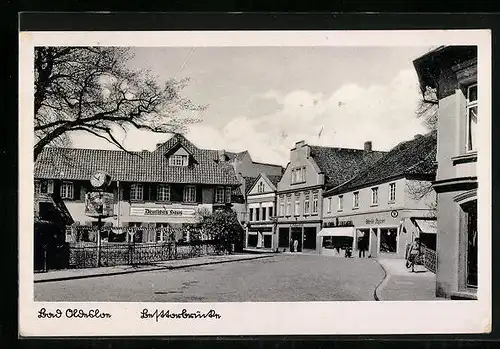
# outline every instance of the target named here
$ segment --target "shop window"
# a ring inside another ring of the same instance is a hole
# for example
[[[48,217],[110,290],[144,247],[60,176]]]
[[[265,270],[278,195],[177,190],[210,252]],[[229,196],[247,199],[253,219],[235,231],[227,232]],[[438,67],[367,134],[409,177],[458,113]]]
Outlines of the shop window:
[[[215,191],[215,202],[218,203],[224,203],[225,195],[225,188],[223,187],[217,187]]]
[[[290,242],[290,232],[289,228],[279,228],[278,233],[279,237],[278,242],[279,247],[282,248],[289,248]]]
[[[477,84],[473,84],[467,88],[467,103],[466,107],[467,117],[467,151],[476,151],[477,147],[477,140],[476,136],[477,130],[477,121],[478,107]]]
[[[312,211],[313,214],[317,214],[318,212],[318,196],[317,194],[313,196],[313,200]]]
[[[342,211],[343,209],[343,202],[344,198],[343,195],[339,195],[338,198],[338,211]]]
[[[143,185],[139,183],[134,183],[136,184],[132,184],[130,190],[130,200],[135,201],[133,200],[138,201],[143,200]]]
[[[353,195],[353,208],[359,208],[359,192],[354,192]]]
[[[265,221],[266,219],[266,207],[262,207],[262,220]]]
[[[157,200],[160,201],[170,201],[171,195],[171,189],[169,185],[167,184],[161,184],[157,186]]]
[[[466,273],[467,287],[477,288],[478,284],[477,272],[478,256],[478,251],[477,244],[478,240],[477,221],[477,200],[474,200],[461,206],[464,211],[466,216],[467,228],[467,242],[466,265],[467,272]]]
[[[306,215],[310,213],[310,204],[309,197],[310,196],[306,195],[304,201],[304,215]]]
[[[60,197],[63,199],[73,199],[74,195],[74,187],[72,182],[62,182],[60,188]]]
[[[391,202],[395,202],[396,198],[396,183],[390,183],[389,186],[389,201]]]
[[[316,245],[317,229],[313,227],[305,227],[304,230],[304,238],[303,245],[304,249],[312,249],[312,250],[316,249]]]
[[[264,237],[264,248],[272,248],[272,235],[268,234],[265,234]]]
[[[172,166],[187,166],[188,164],[188,156],[186,155],[171,155],[169,159],[169,165]]]
[[[395,228],[384,228],[380,229],[380,252],[389,253],[396,253],[397,251],[397,229]]]
[[[375,187],[371,189],[371,205],[378,205],[378,187]]]
[[[192,185],[188,185],[184,187],[184,202],[196,202],[196,186]]]
[[[255,233],[249,233],[248,235],[248,239],[247,246],[250,247],[256,247],[257,245],[258,239],[258,235]]]

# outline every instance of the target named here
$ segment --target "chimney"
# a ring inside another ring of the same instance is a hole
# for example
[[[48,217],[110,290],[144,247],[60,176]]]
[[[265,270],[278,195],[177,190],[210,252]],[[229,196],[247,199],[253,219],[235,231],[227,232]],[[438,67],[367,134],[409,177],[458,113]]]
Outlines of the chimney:
[[[218,160],[221,162],[225,162],[226,160],[226,151],[224,150],[218,150]]]
[[[420,134],[416,134],[414,137],[414,140],[416,140],[424,136]]]
[[[303,146],[305,143],[305,141],[303,140],[300,141],[295,143],[295,148],[299,148]]]
[[[372,150],[372,142],[370,141],[366,141],[364,144],[364,151],[367,152],[371,152]]]

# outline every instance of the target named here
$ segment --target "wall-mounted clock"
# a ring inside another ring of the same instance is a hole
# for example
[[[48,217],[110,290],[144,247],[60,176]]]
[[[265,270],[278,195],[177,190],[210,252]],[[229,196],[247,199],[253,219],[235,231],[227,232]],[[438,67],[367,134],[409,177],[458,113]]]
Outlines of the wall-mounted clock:
[[[91,185],[95,188],[103,188],[109,185],[111,181],[111,176],[105,172],[103,171],[97,171],[92,174],[90,179]]]

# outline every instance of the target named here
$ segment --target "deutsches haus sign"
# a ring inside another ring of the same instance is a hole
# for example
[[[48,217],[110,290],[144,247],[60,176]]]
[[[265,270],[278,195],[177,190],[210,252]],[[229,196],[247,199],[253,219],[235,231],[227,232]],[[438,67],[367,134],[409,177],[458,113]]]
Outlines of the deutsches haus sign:
[[[149,216],[172,217],[176,217],[180,218],[189,217],[195,217],[195,210],[193,209],[176,208],[162,207],[130,207],[130,216]]]

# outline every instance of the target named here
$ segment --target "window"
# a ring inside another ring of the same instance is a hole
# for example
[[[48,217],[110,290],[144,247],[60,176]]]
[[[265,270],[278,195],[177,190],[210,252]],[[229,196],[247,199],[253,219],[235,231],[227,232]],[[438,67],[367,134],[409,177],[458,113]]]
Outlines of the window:
[[[339,195],[338,198],[338,211],[342,211],[343,209],[343,204],[344,200],[343,202],[344,198],[343,195]]]
[[[372,193],[371,200],[371,205],[378,205],[378,187],[375,187],[371,189]]]
[[[137,184],[137,183],[131,185],[130,194],[130,200],[143,200],[143,185],[141,184]]]
[[[294,215],[297,216],[300,214],[300,197],[298,196],[296,196],[295,200],[295,204]]]
[[[289,197],[291,196],[287,197],[286,208],[286,215],[289,216],[291,215],[291,197]]]
[[[317,214],[318,212],[318,196],[316,193],[313,197],[313,203],[312,212],[313,214]]]
[[[258,193],[263,193],[264,191],[264,184],[263,182],[259,182],[258,186],[257,190],[258,188]]]
[[[38,180],[37,179],[34,183],[34,190],[35,194],[38,194],[42,193],[41,188],[41,182]]]
[[[42,193],[49,194],[53,194],[54,192],[54,184],[53,180],[35,180],[35,193],[39,194]]]
[[[168,228],[170,226],[166,223],[156,223],[156,242],[166,242],[168,239]]]
[[[184,197],[183,201],[186,202],[196,202],[196,187],[193,185],[188,185],[184,187]]]
[[[284,216],[285,211],[284,210],[285,206],[284,205],[284,198],[282,198],[280,199],[279,208],[279,214],[280,216]]]
[[[306,169],[305,167],[301,167],[292,170],[292,184],[297,183],[305,182],[306,180]]]
[[[169,159],[169,165],[172,166],[187,166],[188,164],[188,156],[186,155],[171,155]]]
[[[231,187],[226,187],[225,190],[225,202],[227,203],[231,203],[232,189]]]
[[[157,200],[160,201],[170,201],[170,186],[167,184],[161,184],[157,186]],[[132,198],[132,193],[131,196]]]
[[[395,202],[396,196],[396,183],[390,183],[389,186],[389,201],[391,202]]]
[[[225,192],[224,187],[217,187],[215,193],[215,202],[218,203],[224,203],[225,196]]]
[[[256,208],[255,211],[256,216],[255,220],[258,221],[260,220],[260,208]]]
[[[272,216],[273,218],[273,207],[268,207],[268,214],[270,220]]]
[[[477,140],[476,136],[477,126],[478,101],[477,90],[477,84],[473,84],[467,88],[467,103],[466,107],[467,117],[467,151],[475,151],[477,148]]]
[[[254,210],[253,208],[249,208],[249,221],[253,221],[253,214]]]
[[[310,203],[308,194],[305,198],[304,203],[304,215],[309,214],[310,212]]]
[[[359,192],[354,192],[353,195],[353,208],[358,208],[359,206]]]
[[[262,220],[265,221],[266,219],[266,208],[264,207],[262,207]]]
[[[478,239],[477,220],[477,200],[473,200],[473,201],[466,204],[462,205],[462,209],[463,209],[466,215],[467,229],[467,248],[466,273],[467,287],[477,288],[478,284],[478,273],[477,269],[478,265],[478,252],[477,243]]]
[[[62,199],[73,199],[74,193],[73,183],[71,182],[64,182],[62,183],[61,184],[60,191],[60,195]]]
[[[329,213],[331,212],[332,204],[332,199],[330,196],[328,199],[327,208],[327,212]]]

